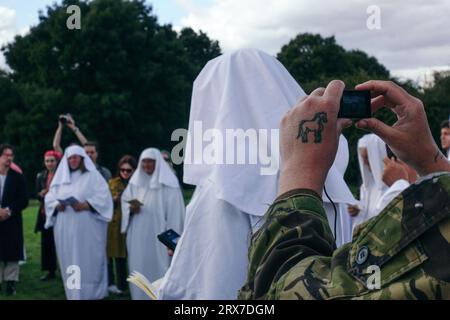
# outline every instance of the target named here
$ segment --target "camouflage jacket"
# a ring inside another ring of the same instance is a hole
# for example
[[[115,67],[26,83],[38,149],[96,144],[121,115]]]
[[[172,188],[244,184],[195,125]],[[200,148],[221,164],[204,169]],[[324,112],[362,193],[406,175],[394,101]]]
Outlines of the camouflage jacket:
[[[334,241],[320,197],[311,190],[293,190],[279,197],[268,210],[264,225],[253,237],[249,253],[249,270],[246,284],[239,293],[239,299],[450,299],[450,174],[444,173],[411,186],[398,196],[377,216],[356,227],[352,241],[336,250]]]

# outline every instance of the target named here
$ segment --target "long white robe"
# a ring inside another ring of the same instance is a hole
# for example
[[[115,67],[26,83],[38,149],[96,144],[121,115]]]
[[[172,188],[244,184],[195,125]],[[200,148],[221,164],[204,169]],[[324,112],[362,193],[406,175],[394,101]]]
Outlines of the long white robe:
[[[72,172],[70,177],[71,181],[69,184],[64,184],[51,188],[45,199],[45,208],[47,217],[46,228],[54,226],[55,245],[67,300],[93,300],[102,299],[107,296],[108,290],[106,244],[107,238],[107,226],[112,217],[113,203],[107,184],[96,170],[83,173],[79,171]],[[97,212],[86,211],[76,212],[69,206],[62,212],[56,213],[57,200],[63,200],[73,196],[80,202],[87,201]],[[80,289],[72,287],[71,277],[74,271],[73,266],[80,269]]]
[[[177,233],[182,234],[183,230],[185,210],[185,206],[182,194],[180,188],[176,187],[172,187],[162,184],[157,188],[145,188],[134,185],[130,182],[122,196],[122,233],[128,233],[126,238],[128,254],[129,272],[137,271],[144,275],[149,281],[154,281],[162,277],[168,269],[171,260],[168,255],[168,248],[157,239],[157,235],[169,229],[173,229]],[[136,286],[132,284],[130,287],[131,295],[133,300],[149,300],[148,296],[140,289]],[[138,199],[143,205],[139,213],[130,215],[128,200]]]
[[[205,185],[198,186],[187,208],[185,230],[177,245],[174,260],[161,283],[160,289],[158,294],[160,299],[191,299],[195,300],[206,299],[217,299],[221,300],[236,299],[238,291],[244,284],[246,278],[248,263],[248,249],[253,232],[257,230],[263,221],[263,217],[246,214],[227,202],[216,198],[215,193],[216,191],[211,182],[206,182]]]

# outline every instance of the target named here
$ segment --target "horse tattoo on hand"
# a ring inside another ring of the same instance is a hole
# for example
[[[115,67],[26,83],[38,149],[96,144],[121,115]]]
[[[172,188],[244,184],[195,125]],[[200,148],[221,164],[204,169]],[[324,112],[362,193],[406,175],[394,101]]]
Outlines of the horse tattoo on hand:
[[[297,138],[298,139],[301,137],[303,143],[308,143],[308,134],[312,132],[314,135],[314,143],[322,143],[322,132],[324,129],[324,123],[327,123],[327,113],[323,112],[319,112],[310,120],[302,120],[299,125],[299,132]]]

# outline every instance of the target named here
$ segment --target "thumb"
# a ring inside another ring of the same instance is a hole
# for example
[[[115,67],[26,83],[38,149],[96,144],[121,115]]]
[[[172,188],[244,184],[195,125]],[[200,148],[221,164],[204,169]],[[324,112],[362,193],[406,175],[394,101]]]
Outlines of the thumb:
[[[381,121],[377,119],[373,118],[369,118],[367,119],[363,119],[357,122],[356,125],[357,128],[365,130],[374,133],[387,143],[395,136],[395,129],[387,125]]]

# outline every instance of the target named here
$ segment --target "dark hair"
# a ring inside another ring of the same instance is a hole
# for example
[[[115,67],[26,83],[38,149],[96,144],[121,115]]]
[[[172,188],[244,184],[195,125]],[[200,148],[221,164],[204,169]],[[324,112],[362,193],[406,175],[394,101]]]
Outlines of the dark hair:
[[[125,155],[120,159],[118,163],[118,167],[117,176],[119,176],[120,172],[120,167],[124,164],[129,164],[135,171],[137,167],[137,162],[135,158],[133,156],[129,155]]]
[[[12,145],[8,144],[4,143],[6,144],[1,144],[0,147],[0,156],[4,154],[2,153],[7,149],[9,149],[13,151],[14,153],[14,147]]]
[[[98,148],[98,143],[93,141],[86,141],[88,142],[84,143],[84,147],[95,147],[96,151]]]
[[[448,128],[450,128],[450,123],[449,123],[450,121],[448,120],[443,120],[445,121],[441,122],[441,129]]]
[[[81,172],[82,173],[88,172],[87,171],[85,164],[84,157],[81,157],[81,160],[79,168]]]

